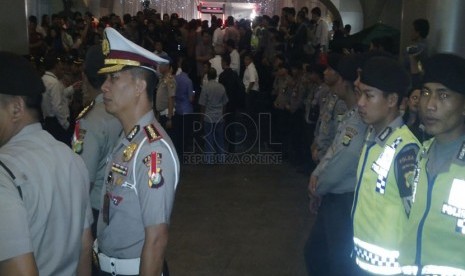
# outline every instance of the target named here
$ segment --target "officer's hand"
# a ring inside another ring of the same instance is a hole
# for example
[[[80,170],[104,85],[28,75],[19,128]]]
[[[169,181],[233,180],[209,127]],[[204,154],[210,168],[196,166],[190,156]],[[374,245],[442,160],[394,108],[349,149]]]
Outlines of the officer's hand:
[[[318,196],[318,193],[317,195],[316,190],[318,183],[318,177],[313,175],[311,175],[309,182],[308,188],[308,192],[313,196]]]
[[[81,89],[82,85],[82,81],[78,81],[72,84],[74,90],[78,90]]]
[[[321,197],[317,196],[311,196],[310,199],[309,207],[310,213],[315,214],[317,214],[321,203]]]
[[[315,147],[313,148],[312,149],[312,160],[316,163],[320,162],[319,161],[318,155],[318,151],[316,147]]]

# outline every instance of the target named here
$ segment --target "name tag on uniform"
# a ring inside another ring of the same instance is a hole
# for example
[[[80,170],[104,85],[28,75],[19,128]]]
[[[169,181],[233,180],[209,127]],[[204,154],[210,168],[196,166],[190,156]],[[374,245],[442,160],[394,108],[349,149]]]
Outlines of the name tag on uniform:
[[[389,170],[391,166],[391,164],[395,154],[395,149],[390,146],[386,146],[383,151],[379,157],[373,164],[372,169],[379,175],[385,176],[386,177]]]
[[[457,219],[455,230],[457,232],[465,235],[465,199],[463,195],[465,194],[465,180],[458,179],[454,179],[452,183],[449,195],[448,201],[443,204],[441,212],[446,215],[451,216]]]
[[[448,200],[448,204],[449,204],[462,209],[465,209],[465,180],[458,179],[454,179],[452,184],[451,187]]]

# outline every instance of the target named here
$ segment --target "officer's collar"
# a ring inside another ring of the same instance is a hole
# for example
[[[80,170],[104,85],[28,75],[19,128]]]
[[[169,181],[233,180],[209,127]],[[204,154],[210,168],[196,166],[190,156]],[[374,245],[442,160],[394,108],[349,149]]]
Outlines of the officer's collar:
[[[135,125],[127,135],[126,134],[125,136],[123,131],[122,143],[127,146],[140,132],[141,134],[141,129],[145,126],[150,124],[151,123],[155,120],[155,116],[152,110],[148,112],[138,120],[137,124]]]
[[[103,93],[101,93],[97,95],[95,99],[95,103],[103,103]]]
[[[404,122],[401,116],[398,116],[397,118],[390,122],[388,126],[387,126],[378,134],[376,134],[374,129],[372,126],[370,129],[370,134],[369,139],[370,141],[374,141],[378,144],[380,145],[384,145],[388,139],[392,134],[395,130],[403,126]]]
[[[463,165],[464,163],[465,165],[465,135],[461,135],[460,137],[455,140],[448,143],[448,145],[450,145],[456,148],[456,152],[455,150],[453,157],[452,155],[452,162],[458,163]],[[436,141],[434,137],[429,140],[423,143],[423,149],[420,153],[420,157],[423,158],[427,158],[431,154],[430,150],[433,146],[435,143],[437,147],[437,141]]]
[[[17,134],[10,138],[11,139],[7,142],[9,143],[13,141],[20,140],[24,138],[22,137],[27,137],[29,134],[42,130],[42,127],[40,123],[33,123],[28,125],[27,125],[20,130]]]

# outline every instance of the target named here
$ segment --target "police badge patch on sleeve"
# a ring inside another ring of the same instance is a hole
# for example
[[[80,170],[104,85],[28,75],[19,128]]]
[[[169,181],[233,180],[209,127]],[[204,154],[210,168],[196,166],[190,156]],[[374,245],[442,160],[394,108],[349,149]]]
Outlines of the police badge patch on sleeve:
[[[164,185],[164,180],[162,174],[162,170],[158,166],[158,156],[156,152],[152,152],[150,155],[150,165],[148,173],[149,178],[148,182],[148,186],[151,188],[155,188],[155,189],[159,188]]]

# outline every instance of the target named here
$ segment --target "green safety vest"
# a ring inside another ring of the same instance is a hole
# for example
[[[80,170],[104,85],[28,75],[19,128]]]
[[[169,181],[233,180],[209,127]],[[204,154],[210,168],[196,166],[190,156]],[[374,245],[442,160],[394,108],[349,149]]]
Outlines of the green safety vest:
[[[448,172],[440,173],[433,179],[429,179],[425,169],[428,161],[427,154],[434,140],[434,138],[424,143],[424,148],[418,157],[413,187],[414,187],[413,204],[401,249],[400,259],[403,273],[407,275],[465,275],[465,140],[456,156],[451,156],[452,160]]]
[[[407,217],[403,203],[400,197],[393,164],[397,155],[405,146],[413,144],[419,145],[418,141],[405,124],[402,127],[396,129],[386,138],[383,146],[376,143],[371,146],[365,145],[362,150],[357,173],[357,183],[352,211],[354,232],[354,251],[357,264],[366,271],[377,274],[392,275],[402,273],[398,262],[400,241],[404,227],[407,221]]]

